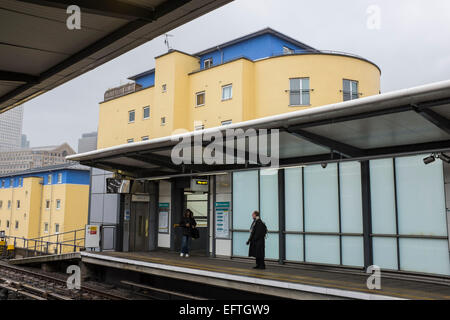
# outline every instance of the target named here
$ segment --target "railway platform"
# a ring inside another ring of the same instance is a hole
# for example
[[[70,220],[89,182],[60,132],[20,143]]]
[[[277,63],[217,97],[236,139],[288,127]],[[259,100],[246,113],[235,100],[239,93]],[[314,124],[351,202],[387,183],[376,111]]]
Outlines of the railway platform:
[[[368,300],[391,299],[410,299],[433,300],[450,299],[450,279],[434,279],[406,276],[402,276],[400,280],[397,275],[381,274],[381,290],[371,290],[366,287],[367,279],[369,275],[360,270],[342,270],[338,268],[321,269],[316,266],[308,266],[269,264],[265,270],[253,270],[253,261],[230,259],[212,258],[194,255],[188,258],[180,257],[172,252],[157,252],[108,252],[98,253],[84,252],[80,253],[83,263],[122,269],[201,283],[251,292],[268,294],[276,297],[296,299],[359,299]]]
[[[367,288],[367,279],[369,275],[360,270],[352,270],[337,268],[322,268],[318,266],[298,265],[281,265],[269,262],[265,270],[253,270],[253,261],[244,259],[212,258],[193,254],[188,258],[180,257],[176,253],[165,251],[143,252],[78,252],[70,255],[58,256],[33,257],[11,260],[10,262],[17,265],[46,264],[65,260],[79,261],[88,266],[93,265],[109,268],[131,271],[152,275],[201,283],[213,286],[263,294],[281,298],[296,299],[351,299],[374,300],[399,299],[428,300],[450,300],[450,279],[442,278],[385,273],[381,273],[381,290],[371,290]]]

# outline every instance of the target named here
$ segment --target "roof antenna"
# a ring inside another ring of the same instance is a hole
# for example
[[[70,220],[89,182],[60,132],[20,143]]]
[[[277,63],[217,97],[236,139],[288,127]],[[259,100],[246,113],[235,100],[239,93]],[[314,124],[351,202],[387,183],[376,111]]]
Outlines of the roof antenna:
[[[165,33],[167,34],[164,34],[165,40],[164,38],[164,43],[167,47],[167,48],[168,53],[171,49],[169,42],[169,37],[173,37],[173,35],[169,34]]]

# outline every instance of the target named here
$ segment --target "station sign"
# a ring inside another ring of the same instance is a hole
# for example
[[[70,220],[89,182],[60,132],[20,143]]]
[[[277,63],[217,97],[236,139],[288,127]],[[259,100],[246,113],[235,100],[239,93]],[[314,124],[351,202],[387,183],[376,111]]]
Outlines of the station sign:
[[[193,178],[191,180],[190,190],[194,192],[208,192],[209,188],[209,183],[207,179]]]

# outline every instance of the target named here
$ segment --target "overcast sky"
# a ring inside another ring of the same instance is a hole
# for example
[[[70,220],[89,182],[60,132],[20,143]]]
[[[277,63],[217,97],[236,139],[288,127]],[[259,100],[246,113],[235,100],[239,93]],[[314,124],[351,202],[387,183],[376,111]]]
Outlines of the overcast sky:
[[[190,53],[194,53],[266,27],[270,27],[298,40],[318,49],[349,52],[360,55],[376,63],[382,69],[381,90],[385,92],[432,82],[450,79],[450,0],[317,0],[313,1],[299,0],[237,0],[170,32],[170,43],[173,48]],[[107,89],[127,82],[127,77],[155,67],[153,57],[166,52],[163,37],[159,37],[25,104],[24,119],[24,131],[33,146],[56,144],[67,142],[76,150],[78,138],[83,133],[97,131],[98,113],[98,103]],[[380,9],[380,29],[367,28],[368,16],[367,9],[374,4]]]

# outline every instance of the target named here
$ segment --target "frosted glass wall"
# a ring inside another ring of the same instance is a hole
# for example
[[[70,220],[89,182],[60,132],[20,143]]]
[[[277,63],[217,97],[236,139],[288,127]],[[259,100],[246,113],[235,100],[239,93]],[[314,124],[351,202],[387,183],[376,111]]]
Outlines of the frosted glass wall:
[[[254,210],[259,210],[258,171],[249,171],[233,172],[233,213],[232,219],[233,221],[232,226],[234,230],[243,230],[241,231],[234,231],[232,240],[233,244],[233,255],[240,256],[248,256],[248,246],[246,245],[249,235],[249,231],[252,221],[251,215]]]
[[[450,267],[448,246],[443,166],[441,160],[425,165],[422,160],[426,155],[403,157],[370,161],[371,188],[373,249],[374,264],[386,269],[450,275]]]
[[[266,257],[270,259],[279,259],[279,233],[278,192],[278,170],[269,169],[260,171],[260,210],[261,218],[265,223],[268,229],[269,233],[266,239],[265,250]]]

